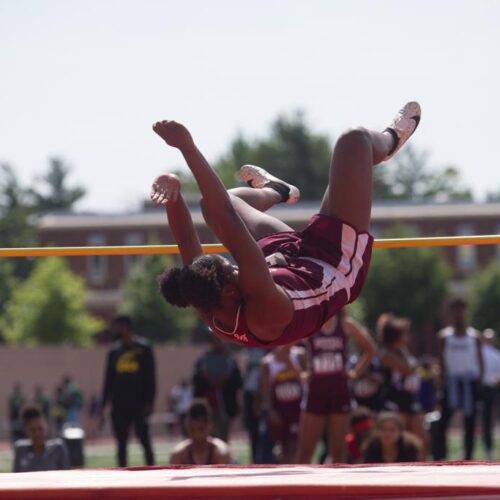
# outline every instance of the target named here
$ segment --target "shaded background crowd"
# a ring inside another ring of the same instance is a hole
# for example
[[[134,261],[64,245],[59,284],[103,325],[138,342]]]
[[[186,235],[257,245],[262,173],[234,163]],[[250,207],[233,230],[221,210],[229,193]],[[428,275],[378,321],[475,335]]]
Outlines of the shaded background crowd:
[[[102,387],[85,396],[69,375],[48,395],[40,385],[29,396],[17,382],[7,402],[11,442],[13,446],[12,469],[18,471],[82,467],[86,448],[112,434],[116,442],[116,465],[129,465],[127,447],[130,435],[133,430],[142,448],[145,463],[206,464],[243,462],[255,463],[380,463],[446,459],[449,429],[455,440],[460,436],[460,459],[474,459],[476,436],[481,436],[483,457],[492,461],[497,456],[494,439],[498,412],[498,390],[500,382],[500,352],[496,347],[497,337],[493,329],[475,330],[467,321],[467,302],[456,298],[447,305],[446,326],[437,332],[439,347],[437,356],[412,355],[411,321],[386,312],[378,317],[372,332],[344,312],[327,322],[317,334],[298,345],[269,349],[235,349],[210,335],[210,343],[194,363],[191,376],[175,383],[167,395],[158,399],[154,350],[148,341],[136,334],[130,318],[124,315],[115,317],[109,328],[112,343],[104,366],[92,368],[103,371]],[[156,460],[155,448],[168,457]],[[151,423],[160,423],[151,433]],[[153,417],[155,405],[160,419]]]

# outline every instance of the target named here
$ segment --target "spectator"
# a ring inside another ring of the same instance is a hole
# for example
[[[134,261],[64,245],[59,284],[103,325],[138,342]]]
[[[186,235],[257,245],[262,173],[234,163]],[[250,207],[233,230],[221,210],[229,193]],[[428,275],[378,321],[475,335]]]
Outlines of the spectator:
[[[83,405],[83,396],[75,381],[70,376],[66,376],[62,382],[65,411],[65,423],[66,423],[72,426],[81,426],[81,412]]]
[[[420,443],[417,437],[410,433],[404,431],[404,425],[402,420],[397,413],[391,412],[382,412],[377,419],[376,426],[376,430],[365,444],[363,452],[364,458],[364,463],[383,463],[406,462],[415,462],[419,460],[420,456]]]
[[[90,438],[95,438],[98,434],[100,421],[100,417],[102,412],[101,404],[101,400],[96,394],[92,394],[88,401],[86,414],[87,420],[86,430]]]
[[[375,423],[370,408],[360,406],[352,411],[350,421],[351,432],[346,436],[347,462],[352,464],[361,463],[363,460],[363,456],[362,452],[364,445],[371,436]]]
[[[21,385],[17,382],[13,385],[13,389],[8,399],[8,407],[10,430],[12,443],[21,438],[24,437],[23,425],[21,417],[21,410],[26,401],[22,391]]]
[[[177,384],[172,387],[169,397],[169,405],[168,403],[169,410],[175,414],[176,420],[182,435],[187,436],[186,432],[185,421],[188,409],[193,398],[193,390],[187,379],[183,379]]]
[[[287,345],[279,347],[264,357],[261,364],[262,409],[266,414],[269,433],[274,445],[274,451],[276,462],[281,463],[294,463],[297,450],[299,422],[301,411],[301,403],[304,393],[301,375],[306,369],[305,353],[303,348]]]
[[[418,399],[419,403],[424,414],[435,411],[437,402],[437,392],[439,368],[435,360],[429,356],[422,356],[417,372],[420,382],[419,386]]]
[[[427,432],[424,427],[422,414],[418,396],[420,381],[417,374],[418,363],[415,357],[409,352],[409,341],[410,323],[407,319],[395,317],[391,314],[382,314],[377,321],[377,335],[381,344],[379,355],[384,376],[384,385],[382,391],[382,408],[387,411],[400,412],[405,429],[417,435],[423,444],[423,455],[426,459],[429,446]]]
[[[214,335],[211,335],[211,347],[196,361],[193,378],[194,396],[207,399],[214,415],[214,436],[228,442],[231,422],[239,412],[237,396],[242,386],[242,381],[240,371],[236,362],[229,352],[225,344]]]
[[[250,441],[252,463],[263,462],[258,458],[259,440],[260,406],[259,396],[260,378],[260,364],[262,359],[269,350],[262,348],[252,348],[245,351],[247,358],[243,389],[244,393],[243,401],[244,405],[244,422]]]
[[[66,419],[66,403],[64,391],[62,386],[56,386],[55,393],[53,403],[51,410],[51,415],[55,434],[60,435],[64,424]]]
[[[15,444],[15,455],[14,459],[13,472],[26,472],[69,469],[70,464],[68,451],[62,439],[59,438],[48,440],[47,423],[40,408],[35,406],[24,407],[22,414],[22,419],[27,439],[18,440]]]
[[[41,409],[42,413],[48,423],[50,417],[50,401],[48,396],[44,392],[42,386],[36,385],[34,391],[33,403]]]
[[[495,393],[500,381],[500,351],[494,347],[495,343],[495,332],[491,329],[485,329],[482,335],[482,345],[481,347],[484,365],[484,375],[481,392],[482,400],[482,434],[486,457],[489,461],[493,459],[493,440],[492,431],[494,427],[492,420],[495,397]]]
[[[451,418],[456,410],[462,409],[464,418],[464,460],[471,460],[473,454],[475,435],[476,404],[478,397],[479,384],[483,377],[483,360],[478,332],[474,328],[467,326],[466,317],[467,304],[464,300],[456,299],[449,304],[450,325],[438,332],[443,393],[441,404],[441,417],[439,423],[435,456],[435,460],[444,460],[447,455],[447,431]]]
[[[329,319],[316,334],[306,340],[309,377],[307,382],[308,388],[299,430],[299,447],[297,457],[298,463],[310,463],[316,447],[326,428],[329,456],[333,462],[341,463],[346,461],[345,437],[347,436],[351,406],[351,397],[349,382],[362,376],[368,367],[376,350],[376,346],[369,333],[364,327],[348,316],[341,313]],[[347,344],[349,337],[353,339],[360,353],[357,363],[350,371],[347,365]]]
[[[202,399],[194,399],[191,403],[187,413],[186,423],[188,438],[177,445],[174,449],[170,458],[170,464],[206,465],[215,464],[229,464],[232,460],[228,445],[223,441],[215,437],[211,436],[212,423],[211,412],[208,404]]]
[[[361,374],[355,379],[351,381],[351,389],[353,398],[358,406],[369,408],[375,415],[381,410],[382,400],[382,390],[384,379],[381,368],[379,356],[374,356],[371,361],[365,373]],[[358,362],[359,358],[359,354],[353,354],[349,361],[349,366],[351,370]]]
[[[144,450],[146,465],[154,465],[154,456],[149,433],[149,425],[147,420],[152,412],[156,390],[155,367],[153,352],[146,340],[135,336],[131,328],[131,321],[129,316],[116,316],[110,325],[118,340],[109,353],[107,359],[103,389],[102,406],[103,411],[109,402],[111,406],[111,417],[114,434],[117,441],[117,454],[118,464],[121,468],[127,465],[127,443],[130,426],[134,425],[135,432]]]

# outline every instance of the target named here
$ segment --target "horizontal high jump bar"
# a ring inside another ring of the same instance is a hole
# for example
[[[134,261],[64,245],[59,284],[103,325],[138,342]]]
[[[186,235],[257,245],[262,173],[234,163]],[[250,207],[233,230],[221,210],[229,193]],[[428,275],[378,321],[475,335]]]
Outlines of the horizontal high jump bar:
[[[96,246],[74,247],[43,247],[21,248],[0,248],[0,257],[35,257],[58,256],[81,256],[116,255],[178,254],[179,250],[177,245],[144,245],[140,246]],[[432,247],[468,245],[491,245],[500,244],[500,235],[481,235],[475,236],[430,237],[414,238],[378,239],[374,241],[374,248],[397,248]],[[228,251],[220,244],[202,244],[204,253],[224,253]]]

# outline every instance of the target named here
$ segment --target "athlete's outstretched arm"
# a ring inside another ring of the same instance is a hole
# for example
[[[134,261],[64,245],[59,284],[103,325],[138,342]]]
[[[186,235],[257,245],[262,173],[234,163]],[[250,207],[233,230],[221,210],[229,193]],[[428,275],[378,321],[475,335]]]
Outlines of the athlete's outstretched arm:
[[[289,321],[293,312],[291,303],[281,290],[274,284],[263,255],[260,249],[232,205],[230,198],[223,184],[195,144],[188,130],[182,125],[173,121],[164,121],[156,123],[153,127],[154,131],[169,145],[179,149],[183,155],[197,182],[203,198],[203,211],[206,222],[219,239],[226,247],[237,262],[239,269],[239,287],[246,301],[249,308],[259,309],[261,320],[269,326],[276,325],[285,326]],[[266,336],[264,340],[273,340]],[[256,313],[254,317],[260,316]]]
[[[352,378],[356,379],[360,377],[365,373],[377,351],[376,345],[369,332],[360,324],[351,317],[345,316],[342,320],[344,329],[348,335],[352,337],[355,342],[360,354],[356,366],[351,371]]]
[[[192,218],[181,192],[181,187],[179,179],[175,174],[163,174],[156,178],[153,183],[151,193],[151,198],[154,203],[165,206],[170,229],[178,246],[184,264],[188,264],[203,253],[202,247],[197,233],[193,223]]]

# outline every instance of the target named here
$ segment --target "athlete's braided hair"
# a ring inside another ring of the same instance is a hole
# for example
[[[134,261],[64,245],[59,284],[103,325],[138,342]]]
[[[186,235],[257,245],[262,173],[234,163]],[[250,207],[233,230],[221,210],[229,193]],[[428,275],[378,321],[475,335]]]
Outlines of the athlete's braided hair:
[[[167,302],[178,307],[186,307],[190,305],[207,310],[212,310],[220,305],[220,299],[223,287],[228,281],[229,276],[227,267],[223,259],[216,255],[205,255],[196,259],[190,264],[181,268],[174,268],[165,272],[159,276],[159,280],[160,292]]]

